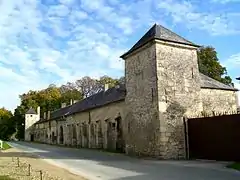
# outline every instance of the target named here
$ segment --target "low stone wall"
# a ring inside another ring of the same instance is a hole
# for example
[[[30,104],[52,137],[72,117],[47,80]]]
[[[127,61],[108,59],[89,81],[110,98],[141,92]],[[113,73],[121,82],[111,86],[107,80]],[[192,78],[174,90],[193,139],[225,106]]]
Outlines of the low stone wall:
[[[208,89],[202,88],[201,90],[201,94],[203,107],[203,111],[205,112],[209,112],[213,111],[218,112],[233,111],[237,111],[237,93],[234,91],[223,90],[213,89]]]

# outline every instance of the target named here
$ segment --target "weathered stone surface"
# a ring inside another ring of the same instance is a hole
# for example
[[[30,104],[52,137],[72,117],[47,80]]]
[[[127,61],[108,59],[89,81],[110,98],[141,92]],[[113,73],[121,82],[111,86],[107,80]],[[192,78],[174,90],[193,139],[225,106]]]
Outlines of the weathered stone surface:
[[[212,89],[201,89],[201,93],[203,105],[203,111],[205,112],[209,112],[213,111],[217,112],[230,111],[236,111],[237,109],[237,102],[238,98],[237,97],[237,93],[234,91],[228,91]]]
[[[143,47],[135,53],[125,59],[125,74],[126,88],[127,94],[125,99],[127,111],[127,115],[125,120],[129,127],[128,129],[126,141],[126,151],[128,154],[145,155],[155,156],[158,151],[157,137],[159,126],[158,112],[157,99],[157,86],[156,63],[156,47],[155,43],[149,43]]]
[[[176,159],[184,157],[185,153],[184,148],[185,144],[184,139],[184,135],[183,116],[198,111],[202,111],[202,106],[200,90],[200,78],[198,69],[196,48],[190,46],[171,43],[167,43],[158,41],[156,43],[156,60],[157,66],[158,88],[158,96],[159,104],[158,102],[159,114],[160,127],[159,138],[160,136],[158,143],[160,147],[161,157],[167,159],[171,158]]]

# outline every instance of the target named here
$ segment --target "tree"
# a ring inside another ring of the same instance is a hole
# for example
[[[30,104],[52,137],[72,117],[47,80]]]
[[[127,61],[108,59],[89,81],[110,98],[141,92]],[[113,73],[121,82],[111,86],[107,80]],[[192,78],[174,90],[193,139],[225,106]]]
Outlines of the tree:
[[[16,125],[17,130],[16,137],[18,139],[24,139],[24,134],[25,128],[24,123],[25,125],[25,116],[24,116],[26,111],[25,110],[23,106],[18,106],[14,111],[13,121],[17,124]]]
[[[219,59],[218,59],[216,50],[212,47],[211,46],[207,46],[205,47],[201,47],[198,51],[198,59],[199,71],[204,74],[216,80],[228,85],[233,85],[232,80],[227,74],[227,72],[226,67],[224,67],[220,64]]]
[[[78,92],[77,86],[73,83],[68,82],[66,85],[62,85],[59,89],[60,89],[61,97],[61,102],[69,103],[72,100],[81,100],[83,97],[82,93],[79,90]]]
[[[105,75],[105,76],[100,77],[100,78],[98,81],[99,88],[98,86],[99,90],[99,91],[104,90],[104,85],[107,84],[109,85],[109,88],[111,88],[115,86],[119,83],[118,79],[114,79],[110,77]]]
[[[86,76],[80,79],[75,82],[76,86],[81,93],[82,93],[84,97],[88,97],[99,92],[99,82],[97,80],[93,79],[88,76]]]
[[[15,132],[15,124],[13,120],[13,116],[11,112],[11,111],[6,110],[5,108],[1,108],[0,111],[0,139],[7,140],[9,139],[11,135]]]

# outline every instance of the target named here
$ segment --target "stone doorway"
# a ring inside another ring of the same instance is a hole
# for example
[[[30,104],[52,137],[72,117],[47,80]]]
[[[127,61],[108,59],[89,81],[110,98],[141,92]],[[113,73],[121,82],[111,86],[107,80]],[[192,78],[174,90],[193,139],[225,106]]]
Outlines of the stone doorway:
[[[30,141],[33,142],[34,140],[34,134],[30,134]]]
[[[76,146],[77,144],[77,129],[75,124],[73,124],[72,127],[72,146]]]
[[[63,132],[63,128],[64,127],[60,126],[60,144],[63,144],[64,139]]]
[[[97,131],[96,129],[97,133],[96,131],[98,141],[97,146],[97,148],[102,149],[103,149],[103,134],[101,125],[102,125],[100,120],[98,121],[97,122],[97,128],[96,126]]]
[[[89,131],[88,130],[88,124],[83,124],[83,147],[87,148],[88,146],[89,137],[88,136]]]
[[[90,123],[90,145],[91,143],[90,147],[92,148],[96,148],[96,132],[95,134],[96,125],[92,123],[91,125]]]
[[[123,152],[124,154],[125,150],[125,145],[123,137],[122,123],[122,119],[120,115],[118,118],[117,116],[116,120],[115,118],[117,126],[116,129],[117,133],[116,146],[116,150],[120,152]]]
[[[55,134],[56,133],[52,132],[52,137],[51,135],[52,139],[51,137],[52,143],[55,143]]]

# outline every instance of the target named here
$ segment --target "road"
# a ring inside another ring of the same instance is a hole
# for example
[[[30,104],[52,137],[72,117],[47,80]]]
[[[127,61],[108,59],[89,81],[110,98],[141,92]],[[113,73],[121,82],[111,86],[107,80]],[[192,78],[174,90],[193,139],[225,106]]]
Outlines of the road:
[[[234,170],[225,168],[226,163],[219,163],[200,161],[168,161],[146,160],[129,157],[121,154],[117,154],[97,151],[98,150],[82,149],[77,149],[32,143],[20,142],[11,142],[10,145],[24,151],[26,155],[29,153],[34,153],[50,163],[66,169],[75,174],[81,175],[90,180],[189,180],[193,179],[196,180],[240,180],[240,173]]]

